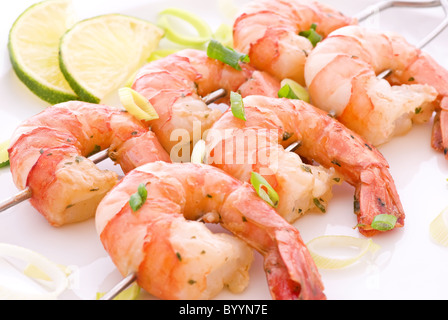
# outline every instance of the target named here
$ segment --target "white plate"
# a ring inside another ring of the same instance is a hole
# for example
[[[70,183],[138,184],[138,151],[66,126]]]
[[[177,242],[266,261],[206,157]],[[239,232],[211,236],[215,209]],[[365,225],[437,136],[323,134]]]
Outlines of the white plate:
[[[429,224],[448,203],[448,163],[441,154],[434,152],[430,146],[431,123],[415,127],[408,135],[396,139],[379,149],[389,162],[406,214],[405,228],[375,237],[374,241],[382,247],[377,259],[358,264],[343,270],[321,271],[328,299],[448,299],[448,249],[434,243],[429,236]],[[57,263],[73,267],[78,270],[76,283],[59,298],[64,299],[95,299],[96,292],[106,292],[121,279],[103,248],[96,234],[93,220],[57,229],[52,227],[26,202],[0,214],[0,242],[15,244],[37,251]],[[47,105],[37,98],[18,80],[11,67],[6,47],[9,29],[17,16],[35,1],[31,0],[17,0],[2,9],[0,15],[0,95],[1,99],[0,116],[0,141],[9,138],[15,127],[23,120],[43,110]],[[97,0],[93,1],[75,0],[81,18],[107,13],[116,12],[133,15],[155,21],[157,12],[166,7],[177,6],[194,12],[205,18],[215,29],[225,18],[219,10],[218,1],[192,0],[187,1],[173,0]],[[334,189],[334,197],[326,214],[306,216],[295,224],[306,242],[321,235],[346,235],[362,237],[353,227],[356,223],[353,207],[353,188],[345,184]],[[416,43],[444,17],[440,8],[428,9],[392,9],[364,23],[385,30],[400,31],[412,43]],[[260,257],[257,257],[251,271],[251,281],[247,290],[238,296],[225,291],[217,299],[270,299]],[[442,65],[448,69],[448,31],[445,31],[425,49]],[[347,14],[354,14],[376,1],[327,0],[332,6]],[[0,199],[7,198],[16,193],[9,170],[0,168]]]

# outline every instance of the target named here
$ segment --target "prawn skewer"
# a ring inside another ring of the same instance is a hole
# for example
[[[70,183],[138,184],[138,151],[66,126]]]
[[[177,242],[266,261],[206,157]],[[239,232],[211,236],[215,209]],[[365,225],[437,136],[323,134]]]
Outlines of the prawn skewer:
[[[333,114],[339,121],[365,138],[370,143],[376,146],[386,143],[394,136],[404,133],[411,129],[413,123],[428,122],[434,111],[441,115],[442,123],[446,123],[443,116],[444,109],[448,102],[448,72],[426,54],[408,43],[403,37],[393,33],[386,33],[357,26],[349,26],[337,30],[330,35],[309,55],[305,70],[306,80],[313,105]],[[375,75],[387,69],[394,70],[386,79],[378,79]],[[437,134],[433,134],[432,145],[441,144],[434,149],[444,149],[447,141],[435,143]],[[439,124],[440,131],[448,125]],[[437,121],[433,130],[437,133]]]
[[[86,157],[92,153],[109,148],[109,156],[120,165],[124,172],[141,164],[140,157],[152,161],[160,160],[170,161],[169,156],[159,143],[154,133],[128,113],[105,106],[76,101],[72,101],[50,107],[22,123],[15,131],[11,139],[10,156],[10,168],[14,183],[21,190],[28,189],[31,203],[54,227],[87,219],[94,215],[96,206],[107,191],[117,183],[117,173],[107,170],[101,170]]]
[[[137,272],[131,272],[121,281],[104,295],[99,299],[102,300],[112,300],[123,291],[133,283],[137,280]],[[298,142],[294,142],[284,150],[288,152],[293,152],[300,145]]]
[[[148,99],[160,117],[148,123],[162,145],[170,154],[173,160],[176,156],[179,160],[175,162],[188,161],[195,142],[201,138],[211,126],[221,115],[222,111],[217,108],[210,108],[203,102],[201,98],[218,89],[224,89],[228,94],[216,102],[229,104],[230,91],[239,91],[243,95],[258,94],[270,96],[276,96],[281,84],[265,72],[261,72],[246,64],[241,64],[241,70],[237,70],[222,62],[208,57],[206,52],[192,49],[186,49],[161,59],[151,62],[140,69],[133,84],[132,88]],[[181,148],[185,146],[189,148]]]
[[[309,31],[314,33],[318,37],[325,37],[333,31],[341,27],[358,23],[356,19],[348,17],[333,9],[316,1],[298,0],[287,1],[283,0],[258,0],[250,2],[243,8],[242,12],[236,19],[233,27],[234,33],[234,47],[238,51],[249,55],[251,63],[255,68],[268,72],[279,80],[289,78],[305,86],[304,68],[307,57],[312,50],[315,44],[305,37],[298,34]],[[316,26],[315,30],[311,31],[312,25]]]
[[[28,200],[32,197],[32,193],[29,187],[26,187],[15,195],[5,200],[0,203],[0,213],[24,201]],[[208,105],[226,96],[227,92],[223,89],[219,89],[209,94],[203,98],[204,103]],[[105,149],[89,157],[89,160],[96,164],[97,164],[109,158],[108,149]]]
[[[391,215],[397,217],[395,228],[403,227],[405,215],[392,177],[389,172],[387,162],[378,150],[366,143],[366,141],[321,110],[300,100],[278,99],[261,96],[250,96],[243,99],[246,118],[246,122],[237,118],[228,110],[213,126],[208,133],[206,141],[207,163],[217,167],[243,181],[249,181],[252,171],[262,174],[279,195],[277,211],[290,222],[301,216],[310,205],[319,208],[324,208],[325,193],[319,195],[323,188],[327,188],[342,178],[355,187],[355,204],[359,230],[363,235],[372,236],[383,231],[373,227],[374,218],[382,214]],[[283,147],[294,141],[301,143],[295,152],[309,161],[315,161],[324,168],[312,167],[302,162],[300,158],[284,152]],[[234,137],[248,138],[255,135],[254,144],[234,141]],[[243,161],[235,161],[226,155],[241,153]],[[307,185],[307,181],[313,181],[317,187],[301,190]],[[312,203],[304,202],[305,198]],[[304,197],[303,192],[309,196]]]
[[[252,259],[248,245],[258,251],[264,258],[264,265],[269,288],[274,299],[325,299],[321,278],[311,257],[297,230],[283,219],[264,201],[258,196],[252,186],[236,179],[214,167],[190,163],[178,164],[159,161],[139,167],[127,174],[99,204],[96,216],[97,231],[105,248],[123,276],[135,273],[138,284],[148,292],[162,299],[208,299],[214,297],[224,285],[235,291],[241,291],[247,284],[247,271]],[[143,184],[147,190],[147,199],[139,209],[134,211],[129,203],[130,196]],[[207,222],[219,223],[243,242],[223,234],[211,234],[203,223],[196,221],[200,218]]]

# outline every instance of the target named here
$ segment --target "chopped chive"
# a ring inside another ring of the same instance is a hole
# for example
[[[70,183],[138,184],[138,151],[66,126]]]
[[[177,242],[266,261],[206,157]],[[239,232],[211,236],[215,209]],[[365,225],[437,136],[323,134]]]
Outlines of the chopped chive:
[[[336,160],[332,160],[331,163],[333,163],[333,164],[338,166],[341,167],[341,164]]]
[[[95,145],[93,150],[92,151],[88,156],[89,157],[99,152],[100,150],[101,152],[101,147],[99,145]]]
[[[371,224],[371,228],[381,231],[386,231],[390,230],[394,228],[397,220],[397,217],[393,215],[387,214],[380,214],[375,217]]]
[[[313,23],[310,28],[309,30],[303,31],[298,34],[306,38],[312,43],[313,47],[315,47],[319,41],[320,42],[322,40],[322,36],[317,33],[316,31],[317,25]]]
[[[241,95],[235,92],[231,92],[230,98],[231,104],[231,110],[234,116],[239,119],[246,121],[244,105],[243,100]]]
[[[285,141],[291,138],[294,134],[295,133],[292,133],[284,132],[282,138],[283,141]]]
[[[310,169],[308,166],[302,164],[301,167],[305,172],[312,173],[311,167]]]
[[[320,209],[319,210],[323,213],[327,212],[326,211],[325,207],[321,202],[319,199],[315,198],[314,197],[313,201],[316,207]]]
[[[415,114],[417,114],[421,113],[422,109],[422,107],[418,107],[416,108],[415,109]]]
[[[240,53],[236,51],[231,48],[226,47],[216,40],[212,39],[209,43],[207,50],[207,56],[213,59],[216,59],[232,67],[237,70],[242,70],[242,69],[239,63],[241,62],[246,63],[250,62],[249,56],[245,54]]]
[[[146,200],[147,198],[147,191],[145,183],[141,183],[138,188],[138,191],[132,195],[131,196],[129,202],[131,209],[135,212],[140,209]]]
[[[278,206],[279,201],[279,197],[277,193],[263,177],[259,174],[255,172],[252,172],[251,175],[250,181],[255,190],[260,197],[270,205],[275,208]]]
[[[182,261],[182,258],[180,253],[178,252],[176,252],[176,255],[179,261]]]

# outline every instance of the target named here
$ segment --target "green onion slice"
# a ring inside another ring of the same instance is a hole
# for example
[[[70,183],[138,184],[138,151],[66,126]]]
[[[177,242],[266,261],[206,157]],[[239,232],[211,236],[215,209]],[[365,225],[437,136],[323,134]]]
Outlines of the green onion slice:
[[[138,188],[138,191],[132,195],[131,196],[129,202],[131,209],[135,212],[139,210],[143,205],[145,202],[147,198],[147,191],[145,183],[141,183]]]
[[[385,214],[380,214],[382,215],[377,215],[373,220],[371,224],[371,227],[376,230],[383,231],[385,231],[392,230],[395,226],[397,219],[397,217],[393,215]]]
[[[278,93],[279,98],[299,99],[308,103],[310,102],[310,97],[308,92],[306,88],[305,88],[295,81],[287,78],[281,81],[281,88]]]
[[[241,95],[235,92],[231,92],[230,96],[231,106],[231,110],[234,116],[239,119],[246,121],[244,105],[244,103]]]
[[[255,172],[252,172],[251,175],[250,181],[255,190],[260,197],[270,205],[275,208],[278,206],[279,201],[279,197],[277,193],[263,177],[259,174]]]
[[[1,143],[0,144],[0,168],[8,166],[10,164],[9,162],[9,158],[8,149],[10,145],[10,141],[8,140],[5,141]]]
[[[431,223],[430,226],[430,234],[433,239],[434,240],[438,243],[443,246],[447,246],[448,248],[448,207],[443,210],[440,213]]]
[[[14,266],[15,271],[21,270],[25,276],[33,280],[29,283],[34,287],[36,284],[42,287],[42,289],[30,289],[25,283],[21,284],[23,278],[12,279],[3,283],[0,292],[0,299],[27,300],[54,300],[70,286],[69,276],[71,276],[72,271],[68,268],[64,268],[41,254],[27,248],[5,243],[0,243],[0,259],[10,260],[11,259],[17,260],[17,270]],[[39,276],[36,278],[34,273],[30,271],[30,264],[34,270],[39,270]],[[21,265],[26,265],[26,267],[18,267]],[[1,270],[6,273],[9,271]]]
[[[288,84],[284,84],[278,92],[278,97],[281,98],[295,99],[299,99],[292,89]]]
[[[119,97],[122,104],[127,111],[139,120],[143,120],[147,121],[152,120],[160,118],[151,103],[146,98],[136,91],[128,87],[124,87],[119,90]]]
[[[182,45],[191,46],[198,45],[202,45],[209,41],[212,35],[211,27],[206,23],[203,19],[196,15],[188,11],[177,8],[167,8],[159,13],[158,25],[165,30],[165,35],[167,39],[175,43]],[[182,33],[182,32],[175,30],[174,24],[170,22],[169,16],[175,17],[184,21],[188,23],[197,31],[198,35],[196,36],[190,36]]]
[[[298,34],[306,38],[312,43],[313,47],[315,47],[319,41],[320,42],[322,40],[322,36],[317,33],[316,31],[317,25],[313,23],[310,28],[309,30],[303,31]]]
[[[373,254],[379,250],[380,246],[375,243],[370,239],[358,238],[349,236],[335,235],[329,235],[325,236],[321,236],[314,239],[307,243],[307,247],[316,264],[317,267],[321,269],[340,269],[352,265],[363,257],[369,252]]]
[[[213,59],[216,59],[232,67],[237,70],[242,70],[242,69],[239,63],[241,62],[246,63],[250,62],[249,56],[245,54],[240,53],[231,48],[225,46],[221,43],[214,39],[209,42],[207,49],[207,56]]]
[[[206,144],[204,140],[200,140],[195,144],[191,157],[191,162],[193,163],[200,164],[205,163],[206,159]]]

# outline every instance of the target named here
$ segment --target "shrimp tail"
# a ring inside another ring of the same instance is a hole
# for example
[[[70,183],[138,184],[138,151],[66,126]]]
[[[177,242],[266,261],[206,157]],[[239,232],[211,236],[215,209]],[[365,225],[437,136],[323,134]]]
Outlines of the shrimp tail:
[[[323,292],[324,288],[320,276],[310,255],[304,243],[299,235],[288,230],[276,230],[277,250],[270,251],[265,257],[264,265],[271,294],[274,299],[283,300],[325,300],[326,296]],[[293,241],[301,243],[302,245],[293,247],[287,245]]]
[[[434,118],[433,128],[432,132],[431,143],[433,149],[443,152],[446,158],[448,159],[448,96],[442,99],[440,106],[440,109],[436,111],[436,114]]]
[[[375,217],[382,214],[392,215],[397,217],[394,228],[404,227],[405,214],[403,209],[396,189],[391,176],[387,169],[379,167],[376,167],[362,172],[360,177],[361,181],[357,186],[355,191],[354,210],[358,218],[358,225],[360,233],[370,238],[382,231],[372,228],[372,223]]]

